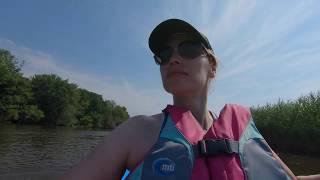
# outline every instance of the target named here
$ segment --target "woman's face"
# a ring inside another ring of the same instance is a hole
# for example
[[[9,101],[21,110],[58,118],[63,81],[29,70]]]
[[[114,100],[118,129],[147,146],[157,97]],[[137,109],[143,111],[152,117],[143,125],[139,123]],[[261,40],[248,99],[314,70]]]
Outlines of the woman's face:
[[[195,58],[191,59],[185,59],[180,56],[177,51],[177,46],[182,42],[188,41],[192,40],[185,35],[179,35],[171,37],[171,39],[166,45],[174,48],[174,52],[170,59],[169,58],[169,63],[160,66],[160,70],[163,84],[165,90],[175,96],[182,96],[207,95],[208,88],[210,79],[214,78],[215,74],[215,69],[214,64],[210,63],[206,53]]]

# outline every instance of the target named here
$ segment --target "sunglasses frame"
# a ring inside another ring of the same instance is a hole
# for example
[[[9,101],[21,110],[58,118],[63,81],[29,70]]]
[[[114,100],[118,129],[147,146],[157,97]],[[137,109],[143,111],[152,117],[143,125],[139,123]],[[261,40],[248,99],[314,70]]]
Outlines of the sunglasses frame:
[[[181,56],[181,55],[178,49],[181,45],[182,44],[188,42],[189,42],[189,41],[184,41],[180,43],[179,44],[177,48],[175,48],[169,47],[174,50],[173,51],[173,52],[168,59],[169,60],[164,61],[164,63],[161,63],[162,61],[160,57],[156,55],[153,56],[156,64],[161,66],[164,65],[168,64],[170,61],[170,59],[175,51],[177,51],[178,55],[184,59],[186,59],[189,57],[185,57]],[[203,43],[199,43],[206,54],[206,55],[213,56],[212,52],[206,48],[204,44]],[[193,58],[189,58],[192,59],[193,59],[202,55],[203,54],[199,54],[199,55]],[[190,41],[191,42],[192,42],[194,41]]]

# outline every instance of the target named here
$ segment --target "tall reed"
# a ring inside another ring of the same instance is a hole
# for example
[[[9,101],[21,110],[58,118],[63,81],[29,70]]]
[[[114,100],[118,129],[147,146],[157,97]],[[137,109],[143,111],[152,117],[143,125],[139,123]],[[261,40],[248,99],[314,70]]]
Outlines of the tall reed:
[[[280,99],[274,104],[267,104],[262,106],[252,107],[251,109],[253,117],[258,128],[271,147],[276,150],[300,154],[306,154],[320,156],[320,91],[308,94],[293,101],[284,101]]]

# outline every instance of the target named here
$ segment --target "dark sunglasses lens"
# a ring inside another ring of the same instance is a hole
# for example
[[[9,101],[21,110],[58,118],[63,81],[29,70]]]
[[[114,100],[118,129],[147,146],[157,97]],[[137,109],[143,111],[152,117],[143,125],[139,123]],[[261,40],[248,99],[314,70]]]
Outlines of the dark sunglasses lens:
[[[184,42],[179,45],[178,49],[180,56],[187,59],[191,59],[195,58],[199,56],[203,53],[203,49],[202,48],[201,43],[195,42]]]
[[[169,47],[167,48],[166,48],[160,51],[157,56],[158,56],[159,60],[158,61],[160,65],[163,65],[168,63],[170,58],[171,57],[173,53],[173,49]]]

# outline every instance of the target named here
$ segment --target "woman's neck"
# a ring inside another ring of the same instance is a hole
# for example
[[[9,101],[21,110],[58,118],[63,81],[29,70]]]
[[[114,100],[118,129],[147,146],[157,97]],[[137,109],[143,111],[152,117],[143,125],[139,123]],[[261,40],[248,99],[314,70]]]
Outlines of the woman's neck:
[[[199,123],[203,129],[207,130],[211,125],[213,121],[213,118],[209,112],[207,108],[207,98],[206,96],[202,97],[196,97],[198,98],[192,97],[178,97],[174,96],[173,99],[173,103],[175,106],[182,107],[189,109],[193,115]]]

